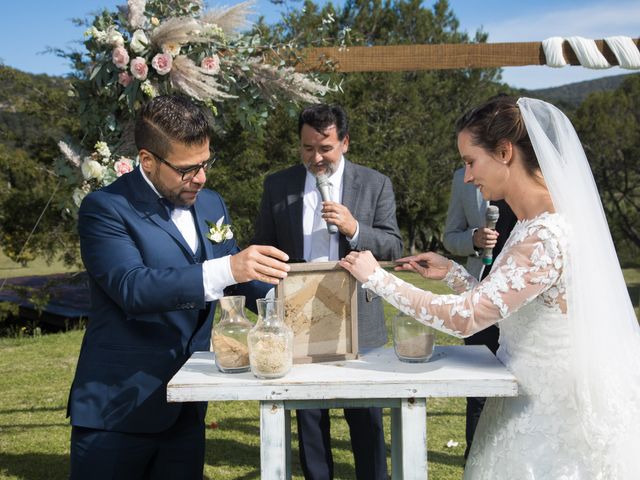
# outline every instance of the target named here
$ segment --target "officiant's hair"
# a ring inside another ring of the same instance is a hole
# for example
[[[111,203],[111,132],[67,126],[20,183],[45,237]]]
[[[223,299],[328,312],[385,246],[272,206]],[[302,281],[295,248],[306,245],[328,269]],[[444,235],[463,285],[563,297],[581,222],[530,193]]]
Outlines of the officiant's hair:
[[[465,129],[470,133],[473,144],[493,153],[497,152],[503,141],[506,140],[510,142],[520,150],[525,169],[529,175],[535,178],[540,176],[540,167],[524,123],[516,98],[502,94],[491,98],[484,103],[466,112],[456,123],[456,136]]]
[[[300,137],[302,129],[305,124],[310,126],[320,133],[324,133],[325,130],[335,124],[336,127],[338,140],[342,141],[348,134],[348,121],[347,114],[341,106],[336,104],[331,105],[323,104],[316,104],[306,108],[300,113],[298,121],[298,132]]]
[[[205,112],[198,106],[186,97],[177,95],[157,96],[151,100],[141,109],[136,120],[134,136],[137,150],[145,149],[164,157],[170,153],[171,143],[176,142],[189,146],[196,145],[201,145],[210,138],[211,127]]]

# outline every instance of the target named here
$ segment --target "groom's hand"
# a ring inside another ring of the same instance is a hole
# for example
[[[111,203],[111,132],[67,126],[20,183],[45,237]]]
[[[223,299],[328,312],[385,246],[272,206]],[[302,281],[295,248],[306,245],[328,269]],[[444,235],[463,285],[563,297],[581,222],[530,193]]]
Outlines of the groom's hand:
[[[274,247],[262,245],[253,245],[230,257],[230,263],[233,276],[237,283],[241,283],[253,280],[258,280],[272,284],[278,284],[280,280],[286,277],[290,267],[285,263],[289,258],[287,254]]]

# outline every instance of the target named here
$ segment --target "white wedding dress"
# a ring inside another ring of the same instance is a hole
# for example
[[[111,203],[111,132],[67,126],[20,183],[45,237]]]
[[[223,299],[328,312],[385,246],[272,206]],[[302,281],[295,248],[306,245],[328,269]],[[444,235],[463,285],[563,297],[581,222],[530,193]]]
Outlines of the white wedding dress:
[[[564,275],[567,249],[567,228],[559,214],[544,213],[534,219],[521,221],[517,223],[489,275],[480,283],[456,263],[444,279],[457,294],[439,295],[418,289],[379,268],[363,286],[382,296],[393,305],[429,325],[454,336],[466,337],[499,321],[501,345],[496,355],[518,379],[519,395],[515,398],[488,398],[480,419],[466,466],[464,478],[476,480],[575,480],[617,479],[616,473],[597,449],[589,446],[589,439],[580,422],[581,411],[575,399],[570,354],[571,336],[568,322]]]

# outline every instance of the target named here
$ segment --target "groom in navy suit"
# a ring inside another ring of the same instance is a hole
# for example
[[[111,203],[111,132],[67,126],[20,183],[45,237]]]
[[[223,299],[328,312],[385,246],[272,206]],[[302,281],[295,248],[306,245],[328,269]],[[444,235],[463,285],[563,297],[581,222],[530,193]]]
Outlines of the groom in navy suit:
[[[169,380],[194,351],[209,349],[211,329],[216,302],[230,288],[252,300],[264,295],[270,286],[286,276],[286,254],[271,246],[253,246],[240,252],[233,238],[216,243],[207,238],[208,221],[230,223],[228,212],[220,194],[204,188],[207,172],[214,162],[209,143],[210,125],[204,113],[184,97],[163,96],[151,100],[141,111],[135,126],[135,139],[141,165],[108,186],[87,196],[81,205],[78,224],[83,262],[89,275],[92,308],[69,398],[68,411],[71,418],[71,479],[166,479],[203,480],[206,402],[167,404],[166,387]]]

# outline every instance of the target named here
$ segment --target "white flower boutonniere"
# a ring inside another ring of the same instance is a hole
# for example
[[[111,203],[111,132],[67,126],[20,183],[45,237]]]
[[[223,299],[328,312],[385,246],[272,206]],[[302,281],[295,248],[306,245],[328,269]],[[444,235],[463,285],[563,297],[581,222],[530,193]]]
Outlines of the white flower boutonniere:
[[[209,227],[209,231],[207,235],[208,239],[215,243],[219,243],[225,240],[233,239],[233,233],[229,224],[223,224],[224,216],[222,216],[215,224],[207,220],[206,222]]]

